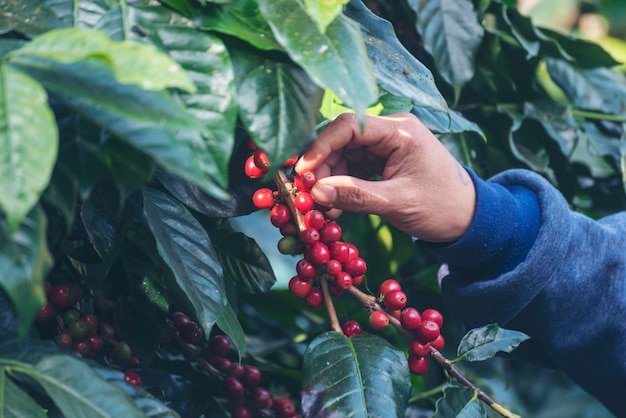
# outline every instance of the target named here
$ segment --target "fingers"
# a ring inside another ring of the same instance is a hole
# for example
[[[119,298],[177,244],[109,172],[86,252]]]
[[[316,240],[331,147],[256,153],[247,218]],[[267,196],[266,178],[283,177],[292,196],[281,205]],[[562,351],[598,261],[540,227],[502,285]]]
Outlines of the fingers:
[[[390,199],[388,195],[389,190],[387,182],[377,181],[368,181],[349,176],[331,176],[319,180],[311,190],[312,195],[317,203],[336,209],[345,210],[352,212],[383,214],[390,208]]]

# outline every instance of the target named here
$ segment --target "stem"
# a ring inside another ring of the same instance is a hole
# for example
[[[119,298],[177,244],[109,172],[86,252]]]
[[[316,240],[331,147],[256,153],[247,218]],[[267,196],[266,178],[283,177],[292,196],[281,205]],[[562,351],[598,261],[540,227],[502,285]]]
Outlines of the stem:
[[[322,292],[324,299],[324,304],[326,307],[327,311],[330,321],[331,328],[336,332],[343,333],[341,326],[339,322],[335,307],[334,306],[333,300],[329,289],[328,282],[325,277],[320,277],[319,281]]]
[[[432,357],[447,371],[449,375],[453,377],[463,385],[475,391],[478,398],[504,417],[509,418],[520,418],[522,417],[511,412],[499,404],[461,373],[452,362],[451,362],[436,349],[432,347],[430,347]]]

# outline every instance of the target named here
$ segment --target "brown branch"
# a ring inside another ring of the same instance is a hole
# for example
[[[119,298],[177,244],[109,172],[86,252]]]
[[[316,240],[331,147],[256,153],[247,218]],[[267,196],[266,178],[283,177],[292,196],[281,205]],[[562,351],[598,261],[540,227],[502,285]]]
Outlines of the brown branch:
[[[324,298],[324,302],[329,318],[331,327],[335,332],[343,333],[334,305],[332,297],[330,293],[328,282],[324,274],[319,279],[321,290]]]
[[[278,188],[279,193],[283,201],[288,207],[300,233],[307,229],[304,223],[302,213],[296,209],[294,202],[295,195],[297,190],[293,184],[287,177],[282,170],[278,170],[274,177],[274,180]]]

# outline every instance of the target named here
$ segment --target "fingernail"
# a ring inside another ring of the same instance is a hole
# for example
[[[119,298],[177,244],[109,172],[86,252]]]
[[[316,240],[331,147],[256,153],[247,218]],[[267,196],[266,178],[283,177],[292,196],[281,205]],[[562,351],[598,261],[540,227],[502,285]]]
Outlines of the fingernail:
[[[331,206],[335,202],[337,194],[335,188],[331,186],[322,184],[316,184],[311,191],[312,196],[317,203],[324,205]]]

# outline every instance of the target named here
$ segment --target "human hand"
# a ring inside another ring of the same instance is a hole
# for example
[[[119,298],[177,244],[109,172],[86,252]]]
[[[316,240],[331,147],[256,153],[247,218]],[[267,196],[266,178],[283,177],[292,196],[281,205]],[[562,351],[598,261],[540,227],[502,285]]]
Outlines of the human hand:
[[[474,185],[469,175],[440,142],[414,115],[407,113],[384,117],[366,116],[363,134],[355,115],[346,113],[339,116],[328,125],[299,160],[295,167],[296,172],[314,170],[318,180],[310,193],[319,204],[340,210],[375,214],[384,218],[401,230],[420,239],[433,242],[448,242],[456,240],[464,234],[472,220],[476,200]],[[381,181],[370,180],[373,175],[381,175]]]

